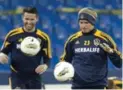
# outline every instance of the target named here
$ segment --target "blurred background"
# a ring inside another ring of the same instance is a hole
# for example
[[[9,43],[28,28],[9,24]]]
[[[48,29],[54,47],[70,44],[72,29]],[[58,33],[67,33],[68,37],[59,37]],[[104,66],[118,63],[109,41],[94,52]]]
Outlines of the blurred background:
[[[37,25],[37,27],[45,32],[50,36],[52,44],[52,51],[53,57],[51,61],[51,65],[47,72],[45,73],[44,74],[44,83],[49,84],[59,83],[54,79],[53,72],[54,66],[58,63],[60,55],[62,54],[65,41],[70,35],[78,31],[79,29],[77,19],[77,13],[81,8],[86,7],[91,7],[95,9],[97,11],[98,15],[98,20],[96,24],[96,27],[107,33],[112,36],[112,37],[115,41],[117,43],[118,47],[119,50],[122,51],[122,0],[0,0],[0,47],[1,47],[4,40],[5,36],[11,29],[22,26],[23,25],[21,17],[22,9],[22,8],[30,6],[35,6],[38,10],[40,18],[39,22]],[[10,71],[9,65],[5,65],[0,65],[0,85],[7,85],[8,83],[8,79]],[[109,60],[109,71],[108,75],[109,77],[114,76],[118,77],[121,81],[122,77],[122,69],[119,69],[115,68]],[[65,82],[68,83],[70,82]]]

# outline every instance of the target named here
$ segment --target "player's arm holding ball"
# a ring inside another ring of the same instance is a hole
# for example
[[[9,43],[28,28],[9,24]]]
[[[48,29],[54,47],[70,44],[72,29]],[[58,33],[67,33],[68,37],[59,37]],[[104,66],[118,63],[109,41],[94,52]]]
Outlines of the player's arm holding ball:
[[[72,39],[71,41],[72,37],[72,35],[66,42],[64,47],[64,51],[61,57],[60,58],[60,62],[56,64],[54,71],[54,76],[56,80],[60,81],[64,81],[71,80],[73,78],[74,74],[74,68],[72,64],[71,65],[73,53],[72,48],[72,41],[71,43]]]
[[[0,63],[3,64],[7,64],[8,62],[8,55],[11,50],[12,42],[11,37],[10,36],[12,32],[10,32],[7,34],[2,47],[0,51]]]
[[[45,34],[46,35],[46,39],[44,44],[42,48],[43,56],[43,62],[44,64],[38,66],[35,70],[36,73],[41,74],[45,72],[48,68],[50,63],[50,59],[52,58],[51,53],[51,45],[50,41],[49,36]]]

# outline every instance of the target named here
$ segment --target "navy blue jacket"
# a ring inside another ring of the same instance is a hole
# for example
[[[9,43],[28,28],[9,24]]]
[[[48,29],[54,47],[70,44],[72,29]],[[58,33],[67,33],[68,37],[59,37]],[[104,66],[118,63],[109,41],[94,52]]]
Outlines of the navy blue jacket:
[[[25,32],[23,28],[21,27],[10,31],[7,35],[6,37],[2,48],[1,51],[2,52],[8,55],[9,53],[11,54],[10,59],[11,57],[11,70],[18,73],[24,73],[28,74],[33,73],[35,74],[35,70],[37,67],[37,66],[41,64],[41,60],[42,60],[41,58],[43,58],[43,60],[44,63],[48,65],[49,65],[49,60],[51,57],[50,44],[50,40],[47,34],[46,34],[40,30],[38,29],[35,30],[35,32]],[[30,56],[28,56],[21,52],[20,48],[20,44],[23,40],[23,39],[28,36],[32,36],[36,38],[40,41],[41,41],[41,49],[38,54],[32,57]]]
[[[110,36],[106,34],[99,30],[95,29],[90,32],[91,33],[84,34],[80,31],[76,33],[69,37],[65,44],[64,51],[63,55],[61,57],[61,61],[64,60],[68,62],[72,63],[75,69],[75,74],[73,80],[73,85],[76,86],[88,86],[105,85],[103,86],[107,85],[107,81],[108,65],[107,61],[108,57],[109,57],[112,62],[116,67],[120,68],[122,64],[121,54],[117,49],[117,47],[115,43]],[[111,54],[109,54],[102,49],[99,45],[101,43],[105,43],[109,45],[109,46],[115,50],[115,52]]]

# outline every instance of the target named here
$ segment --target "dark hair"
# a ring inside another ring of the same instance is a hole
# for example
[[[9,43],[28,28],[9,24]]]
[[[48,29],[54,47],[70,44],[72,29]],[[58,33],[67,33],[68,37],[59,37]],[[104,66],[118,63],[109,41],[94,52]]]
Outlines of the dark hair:
[[[28,13],[37,14],[38,16],[38,12],[36,8],[34,7],[27,7],[23,9],[23,15],[26,11]]]

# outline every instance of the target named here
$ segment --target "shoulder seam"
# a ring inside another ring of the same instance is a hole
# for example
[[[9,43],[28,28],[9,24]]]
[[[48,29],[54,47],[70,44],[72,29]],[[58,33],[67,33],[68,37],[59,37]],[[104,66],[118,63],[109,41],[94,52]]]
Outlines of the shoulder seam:
[[[40,34],[41,37],[45,39],[45,41],[46,39],[48,43],[48,47],[47,51],[48,53],[48,57],[51,58],[52,57],[51,52],[51,45],[49,37],[47,34],[38,29],[37,30]],[[36,33],[37,35],[37,32]],[[41,35],[42,35],[43,36],[41,36]]]
[[[37,34],[41,36],[42,38],[46,40],[48,38],[48,34],[46,37],[46,34],[40,30],[38,29],[36,33]],[[38,34],[39,33],[41,34]]]
[[[40,30],[43,35],[48,39],[49,37],[46,33]]]
[[[14,33],[16,33],[19,28],[15,28],[15,29],[9,31],[8,34],[7,34],[5,39],[6,39]]]
[[[68,38],[68,42],[73,40],[77,38],[78,37],[80,37],[76,35],[80,34],[80,31],[72,35]]]
[[[116,48],[116,44],[112,38],[111,37],[111,36],[104,32],[100,31],[102,36],[104,37],[113,44],[114,48],[115,50]]]
[[[94,33],[95,36],[99,37],[105,40],[105,41],[108,41],[107,38],[104,37],[104,36],[102,36],[102,34],[101,34],[103,32],[97,29],[97,31]],[[97,34],[97,33],[99,33]],[[100,34],[98,35],[98,34]]]
[[[17,28],[16,31],[17,32],[12,33],[10,36],[16,35],[24,32],[21,28]]]

